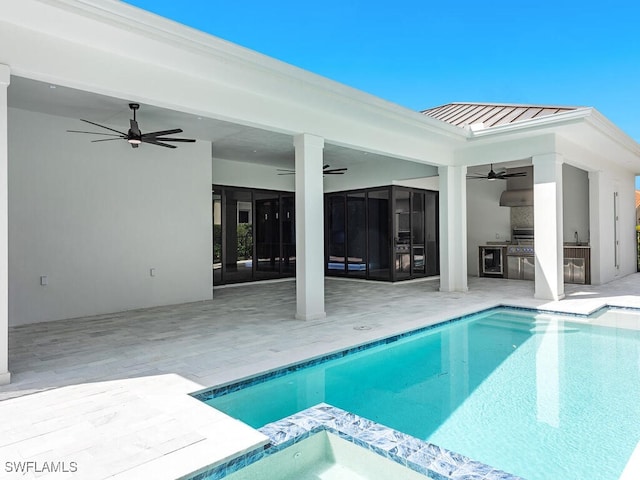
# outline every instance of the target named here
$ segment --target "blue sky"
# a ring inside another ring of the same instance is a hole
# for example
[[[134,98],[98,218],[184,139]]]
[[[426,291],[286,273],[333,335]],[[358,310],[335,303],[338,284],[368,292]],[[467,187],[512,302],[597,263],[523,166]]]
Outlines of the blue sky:
[[[499,102],[585,106],[594,107],[640,143],[640,2],[629,0],[610,0],[606,2],[563,0],[494,0],[490,2],[433,0],[429,1],[324,0],[320,2],[288,1],[204,1],[126,0],[131,4],[413,109],[418,110],[455,101]]]

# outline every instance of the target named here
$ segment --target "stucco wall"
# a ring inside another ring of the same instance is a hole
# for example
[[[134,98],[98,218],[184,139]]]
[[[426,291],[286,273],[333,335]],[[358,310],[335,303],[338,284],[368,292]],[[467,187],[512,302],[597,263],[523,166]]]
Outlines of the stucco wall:
[[[579,242],[588,242],[590,233],[589,224],[589,185],[588,172],[565,163],[563,166],[563,207],[564,211],[563,220],[563,238],[564,242],[576,242],[575,234],[577,231]]]
[[[411,179],[417,179],[437,176],[438,172],[436,167],[398,159],[390,160],[378,160],[372,161],[367,161],[346,165],[350,169],[343,175],[326,176],[324,182],[324,192],[340,191],[396,184],[411,184]]]
[[[590,172],[590,211],[592,267],[592,283],[596,284],[607,283],[618,277],[623,276],[636,272],[635,206],[634,184],[635,176],[631,172],[608,171]],[[618,260],[619,268],[616,268],[615,249],[615,237],[614,192],[618,192],[618,248],[619,256]]]
[[[510,208],[499,206],[500,195],[506,189],[506,182],[501,181],[467,180],[467,262],[469,275],[478,276],[478,245],[484,245],[488,241],[506,241],[511,239]]]
[[[295,187],[295,175],[278,175],[277,167],[245,162],[213,158],[212,161],[212,175],[213,183],[219,185],[245,187],[285,191],[294,191]]]
[[[90,143],[92,136],[66,133],[67,129],[88,130],[77,120],[9,109],[9,318],[12,325],[112,312],[135,308],[200,300],[210,298],[212,290],[211,205],[211,180],[210,143],[183,144],[176,150],[144,145],[134,150],[124,141]],[[40,286],[40,278],[47,275],[48,285]],[[155,276],[149,274],[153,267]]]

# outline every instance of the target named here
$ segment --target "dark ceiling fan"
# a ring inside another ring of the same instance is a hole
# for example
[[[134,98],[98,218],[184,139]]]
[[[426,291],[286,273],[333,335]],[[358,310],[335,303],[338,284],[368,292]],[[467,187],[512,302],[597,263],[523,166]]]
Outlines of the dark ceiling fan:
[[[490,170],[488,174],[473,174],[467,175],[467,179],[485,179],[490,181],[497,180],[503,180],[509,178],[526,176],[527,174],[526,172],[522,172],[508,173],[505,171],[501,171],[495,172],[493,169],[493,164],[491,164]]]
[[[337,168],[329,169],[330,165],[326,164],[323,167],[323,175],[341,175],[345,173],[348,169],[345,167],[341,168]],[[295,170],[291,169],[277,169],[280,173],[277,175],[291,175],[295,174]]]
[[[113,137],[104,139],[92,140],[92,143],[115,140],[125,140],[131,144],[132,148],[137,148],[142,143],[146,143],[160,146],[168,148],[177,148],[165,142],[185,142],[192,143],[196,141],[195,139],[177,138],[167,138],[166,135],[181,133],[183,129],[175,129],[144,133],[141,132],[136,119],[136,112],[141,106],[136,103],[130,103],[129,106],[133,113],[133,117],[130,121],[130,127],[127,133],[122,132],[100,124],[82,119],[80,120],[116,133],[89,132],[85,131],[68,130],[66,132],[99,135]]]

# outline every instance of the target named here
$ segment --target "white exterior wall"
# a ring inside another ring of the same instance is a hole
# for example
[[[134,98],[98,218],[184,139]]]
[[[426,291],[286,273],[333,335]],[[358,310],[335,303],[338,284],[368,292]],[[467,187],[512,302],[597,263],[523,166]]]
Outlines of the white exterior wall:
[[[439,191],[440,185],[439,177],[436,174],[436,176],[420,178],[403,180],[397,180],[392,182],[393,185],[405,186],[406,187],[415,188],[434,191]]]
[[[467,180],[467,262],[469,275],[478,276],[478,265],[479,261],[478,246],[484,245],[489,241],[507,241],[511,239],[510,212],[510,207],[501,207],[499,203],[500,195],[506,188],[506,181]]]
[[[217,158],[212,158],[212,182],[217,185],[245,187],[284,191],[294,191],[295,187],[295,175],[278,175],[277,167],[239,161],[226,160]]]
[[[343,175],[333,175],[324,177],[324,186],[325,192],[331,192],[390,185],[393,184],[403,184],[402,180],[436,176],[436,180],[433,184],[438,184],[437,177],[438,171],[437,167],[396,159],[392,161],[386,162],[379,161],[371,162],[362,162],[350,165],[344,165],[332,164],[331,167],[336,167],[347,166],[349,170]]]
[[[612,161],[622,158],[630,158],[629,164],[632,169],[633,157],[629,151],[616,144],[596,149],[589,149],[560,137],[558,141],[558,146],[567,162],[587,172],[588,184],[589,228],[589,241],[591,248],[591,284],[603,284],[636,271],[635,202],[635,171],[626,169]],[[616,268],[614,233],[614,194],[617,190],[619,197],[619,222],[620,242],[618,246],[620,269]],[[572,196],[572,192],[565,192],[565,198]],[[567,209],[563,218],[568,220]],[[578,191],[576,195],[584,195]]]
[[[617,277],[626,275],[636,272],[635,201],[635,175],[631,173],[624,174],[620,172],[602,171],[589,172],[590,192],[590,203],[592,283],[599,284],[610,282]],[[619,268],[616,267],[615,246],[614,195],[616,191],[619,196],[618,228],[619,234]]]
[[[125,142],[90,143],[91,136],[64,132],[68,129],[83,129],[80,121],[9,108],[9,318],[12,325],[112,312],[135,308],[208,299],[212,296],[211,197],[211,143],[181,144],[176,151],[145,144],[134,150]],[[40,286],[41,275],[48,276],[48,285]],[[150,268],[155,268],[155,277],[150,276]]]
[[[588,242],[590,230],[589,223],[589,185],[588,172],[564,163],[562,173],[563,181],[563,236],[564,242],[575,242],[575,232],[578,233],[579,242]]]

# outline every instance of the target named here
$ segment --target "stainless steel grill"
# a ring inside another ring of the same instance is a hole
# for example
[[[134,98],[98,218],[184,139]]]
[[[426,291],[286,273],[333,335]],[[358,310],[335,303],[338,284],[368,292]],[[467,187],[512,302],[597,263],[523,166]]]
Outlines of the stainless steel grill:
[[[515,227],[512,231],[512,243],[519,245],[533,245],[534,239],[534,229],[529,227]]]
[[[507,247],[506,255],[510,256],[534,256],[534,249],[533,245],[511,245]]]
[[[507,256],[508,278],[514,279],[533,280],[535,276],[534,239],[534,232],[533,228],[514,227],[512,233],[512,244],[507,247]]]

